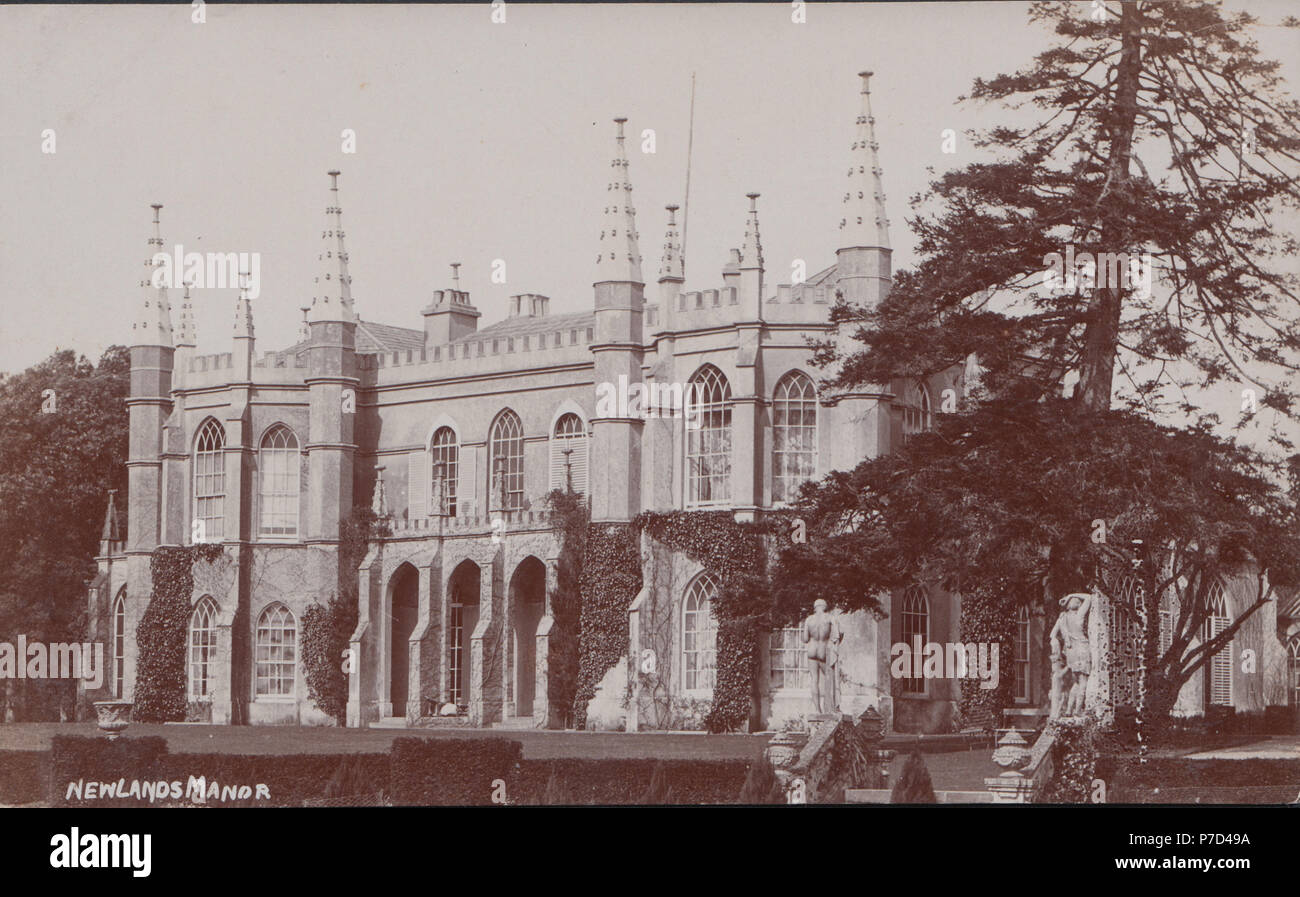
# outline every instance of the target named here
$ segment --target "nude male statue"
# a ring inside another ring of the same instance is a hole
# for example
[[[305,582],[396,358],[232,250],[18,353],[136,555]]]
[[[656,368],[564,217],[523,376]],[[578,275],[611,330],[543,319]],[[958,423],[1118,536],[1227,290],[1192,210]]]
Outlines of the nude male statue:
[[[1085,712],[1086,691],[1091,669],[1091,647],[1088,636],[1088,615],[1092,602],[1092,596],[1086,593],[1072,593],[1060,599],[1062,610],[1049,636],[1053,661],[1053,706],[1064,716],[1080,716]],[[1073,679],[1067,696],[1062,694],[1067,671]],[[1064,696],[1064,709],[1058,706]]]
[[[811,693],[815,714],[838,710],[838,698],[835,679],[837,672],[837,649],[842,636],[835,621],[827,611],[827,601],[818,598],[814,603],[814,613],[805,620],[801,639],[806,645],[811,677]],[[828,662],[831,667],[830,676],[827,670]]]

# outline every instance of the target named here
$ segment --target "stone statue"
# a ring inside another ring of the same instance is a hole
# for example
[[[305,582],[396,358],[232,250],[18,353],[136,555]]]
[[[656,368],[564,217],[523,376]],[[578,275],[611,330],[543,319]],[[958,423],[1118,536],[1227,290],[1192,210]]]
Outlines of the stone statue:
[[[803,627],[802,640],[806,645],[811,679],[811,695],[815,714],[838,711],[838,697],[835,679],[838,675],[838,645],[842,637],[837,624],[827,610],[827,601],[818,598],[814,603],[814,613],[807,618]]]
[[[1085,593],[1072,593],[1060,599],[1061,611],[1049,637],[1052,665],[1051,714],[1052,718],[1080,716],[1085,713],[1086,691],[1091,670],[1091,647],[1088,636],[1088,615],[1092,605],[1092,595]]]

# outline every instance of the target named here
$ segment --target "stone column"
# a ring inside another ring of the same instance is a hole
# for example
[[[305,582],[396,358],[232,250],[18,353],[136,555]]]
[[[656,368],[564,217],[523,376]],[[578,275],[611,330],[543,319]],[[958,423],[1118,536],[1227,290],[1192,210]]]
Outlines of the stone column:
[[[485,726],[500,719],[503,708],[502,657],[504,653],[501,598],[503,587],[501,571],[503,562],[499,552],[489,564],[480,569],[480,616],[470,641],[470,723],[475,726]]]
[[[404,709],[404,714],[409,723],[414,723],[419,719],[422,712],[423,686],[426,673],[426,667],[423,646],[430,624],[430,593],[431,573],[429,565],[420,565],[418,569],[417,605],[418,609],[418,618],[408,643],[408,680],[407,705]]]
[[[358,574],[358,622],[349,642],[352,671],[349,677],[349,695],[347,707],[347,723],[349,727],[361,727],[375,718],[369,704],[374,700],[376,660],[372,642],[371,621],[376,615],[371,607],[374,597],[374,573],[376,564],[382,565],[382,550],[377,547],[371,549],[359,567]]]
[[[558,588],[558,557],[550,557],[545,560],[546,574],[544,597],[544,612],[535,634],[535,675],[533,708],[534,728],[549,728],[562,725],[563,713],[562,708],[552,707],[549,672],[549,651],[551,634],[554,626],[553,609],[553,596]]]
[[[215,626],[216,655],[217,669],[214,676],[213,691],[211,702],[211,723],[218,725],[231,725],[233,710],[234,653],[231,623],[217,622]],[[189,659],[188,655],[185,661],[188,667]]]

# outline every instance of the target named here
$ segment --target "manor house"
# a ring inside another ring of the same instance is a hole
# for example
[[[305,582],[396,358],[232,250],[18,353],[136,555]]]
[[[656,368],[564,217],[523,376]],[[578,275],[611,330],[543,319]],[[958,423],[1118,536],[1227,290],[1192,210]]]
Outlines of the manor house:
[[[174,332],[168,289],[146,283],[132,322],[128,523],[124,537],[111,502],[90,603],[91,634],[110,646],[110,674],[97,698],[132,698],[139,655],[135,632],[151,594],[150,554],[160,547],[215,541],[225,548],[220,561],[197,563],[185,660],[191,717],[216,723],[328,723],[308,696],[301,653],[303,614],[338,593],[340,546],[353,508],[370,507],[388,516],[392,533],[373,543],[359,566],[359,619],[353,635],[347,725],[404,725],[455,704],[471,726],[556,727],[568,724],[572,710],[548,692],[559,541],[545,496],[567,488],[588,497],[592,522],[628,522],[643,511],[726,510],[744,522],[788,505],[802,482],[883,453],[929,425],[943,394],[964,395],[963,370],[834,395],[820,388],[809,340],[843,339],[827,316],[833,302],[877,304],[891,286],[891,252],[867,73],[861,74],[861,112],[846,158],[821,161],[848,167],[839,207],[840,245],[826,248],[825,266],[799,284],[773,284],[765,276],[758,193],[736,198],[739,247],[730,251],[712,288],[687,292],[675,206],[667,205],[658,277],[646,283],[621,118],[616,119],[606,202],[597,235],[591,306],[581,313],[552,313],[548,296],[527,293],[511,296],[504,318],[488,324],[455,274],[400,326],[359,318],[353,303],[337,174],[331,171],[319,270],[297,344],[258,354],[248,290],[240,290],[229,351],[199,355],[187,290]],[[717,628],[710,606],[719,584],[700,564],[643,540],[643,590],[629,605],[629,652],[607,671],[588,709],[589,726],[631,729],[697,727],[714,688]],[[888,616],[843,615],[839,676],[843,712],[878,708],[896,731],[947,731],[952,725],[960,685],[951,679],[892,679],[889,648],[897,642],[959,642],[959,598],[919,585],[883,599]],[[750,727],[773,727],[808,710],[809,674],[798,629],[773,631],[760,648],[759,697]],[[698,401],[695,417],[638,414],[624,401],[611,408],[597,400],[603,384],[687,385]],[[1045,699],[1038,664],[1045,621],[1026,617],[1002,675],[1015,676],[1017,700],[1034,709]],[[652,640],[668,697],[667,712],[650,712],[635,694],[636,668]],[[1232,664],[1211,683],[1231,701]],[[156,207],[150,253],[165,251]],[[657,607],[653,628],[639,616]]]

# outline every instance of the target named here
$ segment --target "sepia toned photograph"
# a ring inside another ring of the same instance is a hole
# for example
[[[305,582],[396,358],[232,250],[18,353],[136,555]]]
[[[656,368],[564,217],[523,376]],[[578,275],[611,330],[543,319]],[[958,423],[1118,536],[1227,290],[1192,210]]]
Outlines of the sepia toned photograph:
[[[17,4],[0,9],[3,324],[0,338],[0,806],[76,809],[82,821],[45,847],[51,868],[128,866],[148,877],[147,844],[116,844],[92,808],[858,805],[1088,804],[1252,806],[1300,805],[1300,17],[1286,0],[803,3],[204,4]],[[1217,825],[1214,860],[1200,837],[1133,824],[1128,856],[1249,868],[1250,828]],[[1125,868],[1119,846],[1097,868]]]

